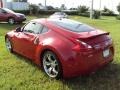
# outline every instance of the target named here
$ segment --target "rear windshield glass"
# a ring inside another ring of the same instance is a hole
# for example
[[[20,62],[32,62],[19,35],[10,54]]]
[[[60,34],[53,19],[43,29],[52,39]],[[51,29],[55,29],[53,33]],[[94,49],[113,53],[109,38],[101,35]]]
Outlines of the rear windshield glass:
[[[62,20],[57,19],[59,20],[50,20],[51,22],[59,26],[71,31],[76,32],[89,32],[94,30],[94,28],[88,25],[80,23],[80,22],[75,21],[66,19],[60,19]]]

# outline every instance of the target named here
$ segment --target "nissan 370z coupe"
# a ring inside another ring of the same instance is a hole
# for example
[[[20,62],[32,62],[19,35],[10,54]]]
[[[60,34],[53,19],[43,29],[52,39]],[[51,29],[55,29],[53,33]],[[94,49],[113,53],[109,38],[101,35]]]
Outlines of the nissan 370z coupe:
[[[52,78],[57,78],[57,79],[61,77],[66,78],[75,77],[80,75],[84,75],[92,73],[106,65],[112,61],[113,61],[114,51],[113,43],[111,37],[110,37],[108,32],[105,32],[94,28],[85,24],[83,24],[79,22],[68,19],[36,19],[29,22],[25,25],[7,33],[5,37],[6,45],[7,49],[11,52],[15,52],[20,54],[28,58],[38,65],[40,65],[48,76]]]

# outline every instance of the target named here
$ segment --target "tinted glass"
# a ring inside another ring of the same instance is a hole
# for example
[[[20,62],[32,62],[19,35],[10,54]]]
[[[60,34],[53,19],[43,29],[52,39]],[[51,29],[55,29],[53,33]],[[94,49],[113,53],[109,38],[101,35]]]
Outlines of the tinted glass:
[[[42,25],[37,23],[31,22],[27,24],[24,28],[24,32],[26,32],[38,34],[40,33],[43,27]]]
[[[40,33],[44,33],[48,31],[48,28],[44,26],[42,32]]]
[[[50,20],[51,22],[59,26],[71,31],[76,32],[89,32],[94,30],[94,28],[90,26],[83,24],[82,23],[71,20],[66,19],[63,19],[59,20]]]
[[[0,13],[2,13],[2,10],[0,8]]]
[[[3,10],[9,13],[15,13],[15,12],[9,9],[5,8],[3,8]]]
[[[1,9],[0,8],[0,13],[2,13],[7,12],[5,10]]]

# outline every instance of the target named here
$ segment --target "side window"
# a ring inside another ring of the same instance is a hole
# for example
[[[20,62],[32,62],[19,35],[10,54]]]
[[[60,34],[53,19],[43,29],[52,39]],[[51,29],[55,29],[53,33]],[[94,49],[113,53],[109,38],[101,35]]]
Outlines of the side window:
[[[0,9],[0,13],[2,13],[2,9]]]
[[[0,13],[7,13],[5,10],[1,9],[0,8]]]
[[[43,27],[44,26],[39,23],[35,23],[33,29],[35,34],[39,34],[43,28]]]
[[[31,22],[29,23],[25,26],[23,31],[26,32],[37,34],[39,34],[43,28],[44,27],[40,24],[33,22]]]
[[[33,25],[31,21],[30,23],[29,23],[24,27],[23,31],[25,32],[34,33],[33,29]]]
[[[44,26],[41,33],[43,33],[48,32],[48,28]]]

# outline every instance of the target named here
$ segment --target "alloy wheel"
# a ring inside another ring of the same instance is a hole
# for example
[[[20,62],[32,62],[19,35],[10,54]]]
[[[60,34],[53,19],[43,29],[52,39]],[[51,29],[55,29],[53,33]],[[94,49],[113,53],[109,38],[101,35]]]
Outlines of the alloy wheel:
[[[9,24],[14,24],[15,22],[14,18],[9,18],[8,21]]]
[[[52,54],[54,53],[48,51],[48,52],[45,53],[43,57],[43,66],[44,70],[48,76],[50,76],[52,78],[57,78],[60,73],[60,68],[59,63],[55,55],[56,54]]]

